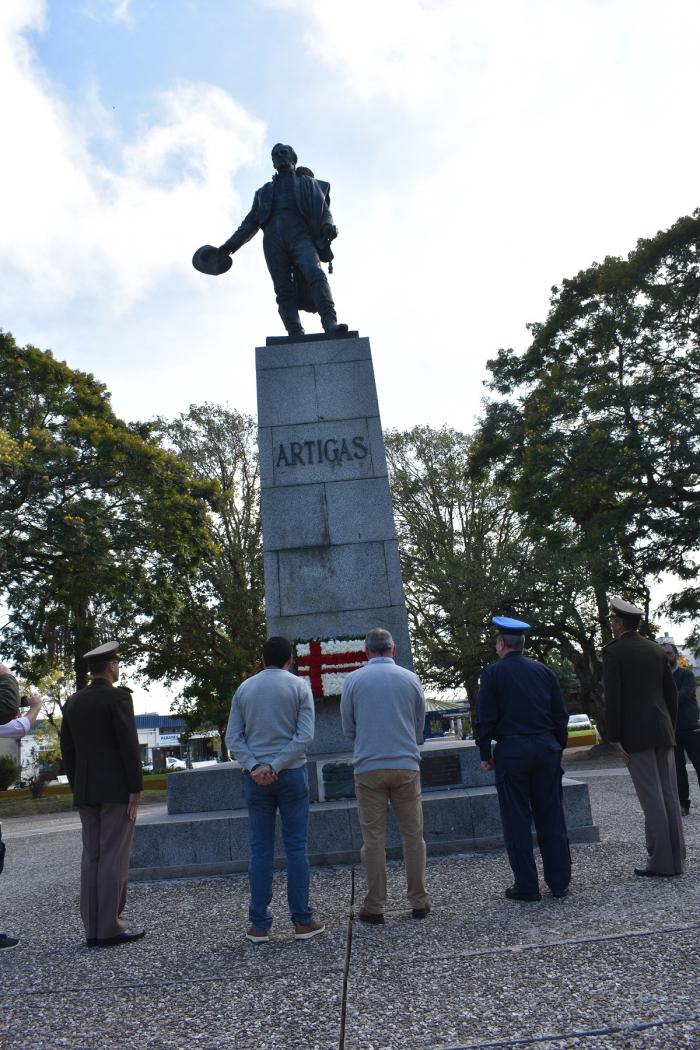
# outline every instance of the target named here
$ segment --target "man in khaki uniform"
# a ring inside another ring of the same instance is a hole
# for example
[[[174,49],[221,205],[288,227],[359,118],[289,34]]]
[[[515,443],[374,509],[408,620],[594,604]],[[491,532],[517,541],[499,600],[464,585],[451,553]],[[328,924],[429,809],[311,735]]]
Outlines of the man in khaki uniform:
[[[105,947],[137,940],[145,935],[144,929],[130,929],[120,917],[126,902],[128,868],[134,827],[143,784],[139,747],[130,689],[116,686],[119,676],[118,642],[108,642],[85,654],[91,676],[90,684],[70,697],[66,704],[61,727],[61,746],[66,771],[80,815],[83,841],[80,904],[88,948]]]
[[[684,872],[685,847],[675,768],[675,728],[678,706],[677,692],[665,653],[658,644],[637,634],[643,610],[616,597],[611,603],[611,622],[614,639],[603,651],[603,678],[609,739],[627,765],[644,814],[648,860],[644,868],[635,868],[635,874],[641,876],[674,876]]]

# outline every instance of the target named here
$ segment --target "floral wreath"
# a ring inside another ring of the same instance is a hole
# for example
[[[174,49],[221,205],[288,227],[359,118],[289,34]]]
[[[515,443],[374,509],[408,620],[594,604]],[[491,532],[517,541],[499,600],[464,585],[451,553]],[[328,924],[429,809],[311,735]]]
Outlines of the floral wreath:
[[[345,680],[350,673],[363,665],[367,660],[364,639],[351,638],[320,639],[298,640],[294,642],[294,652],[298,676],[308,680],[314,700],[320,700],[339,697]]]

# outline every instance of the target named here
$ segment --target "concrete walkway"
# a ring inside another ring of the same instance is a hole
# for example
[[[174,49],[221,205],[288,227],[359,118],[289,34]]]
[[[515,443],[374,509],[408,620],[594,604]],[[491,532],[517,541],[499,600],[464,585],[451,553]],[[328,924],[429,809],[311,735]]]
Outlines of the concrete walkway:
[[[642,819],[628,776],[577,763],[575,775],[589,780],[594,819],[601,827],[601,844],[575,846],[572,897],[532,904],[506,902],[502,893],[511,876],[503,853],[472,854],[429,861],[433,913],[422,923],[408,918],[400,863],[390,864],[391,905],[385,927],[365,927],[352,917],[362,898],[362,872],[349,867],[318,869],[313,872],[313,898],[328,932],[312,941],[295,943],[287,916],[283,875],[275,875],[274,940],[261,947],[244,942],[248,890],[245,876],[136,884],[130,890],[128,916],[148,928],[147,938],[133,945],[101,950],[85,949],[78,911],[79,830],[74,814],[3,821],[9,851],[2,886],[2,928],[23,938],[19,949],[1,953],[0,1047],[4,1050],[234,1048],[280,1048],[376,1050],[407,1048],[541,1047],[547,1050],[589,1050],[700,1047],[700,794],[693,783],[691,816],[684,821],[689,847],[688,874],[675,880],[635,879],[631,869],[644,861]]]

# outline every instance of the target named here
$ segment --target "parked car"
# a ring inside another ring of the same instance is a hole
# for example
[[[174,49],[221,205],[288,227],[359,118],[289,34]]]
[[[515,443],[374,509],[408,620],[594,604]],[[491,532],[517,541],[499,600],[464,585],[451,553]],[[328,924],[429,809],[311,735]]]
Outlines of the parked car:
[[[142,764],[142,769],[144,773],[148,773],[153,772],[153,762],[149,762],[147,763]]]
[[[166,757],[166,770],[181,770],[187,768],[186,764],[183,760],[172,756],[168,756],[170,757]]]
[[[594,721],[584,714],[574,714],[569,717],[568,724],[568,730],[567,747],[574,747],[590,745],[594,745],[600,742],[600,737]]]

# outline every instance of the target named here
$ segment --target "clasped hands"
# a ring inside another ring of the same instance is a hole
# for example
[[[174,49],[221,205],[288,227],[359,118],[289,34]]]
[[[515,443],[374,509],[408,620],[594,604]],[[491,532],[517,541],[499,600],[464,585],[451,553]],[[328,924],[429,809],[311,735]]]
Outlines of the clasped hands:
[[[259,766],[250,772],[251,777],[255,783],[264,786],[270,785],[278,779],[278,775],[270,764],[259,765]]]

